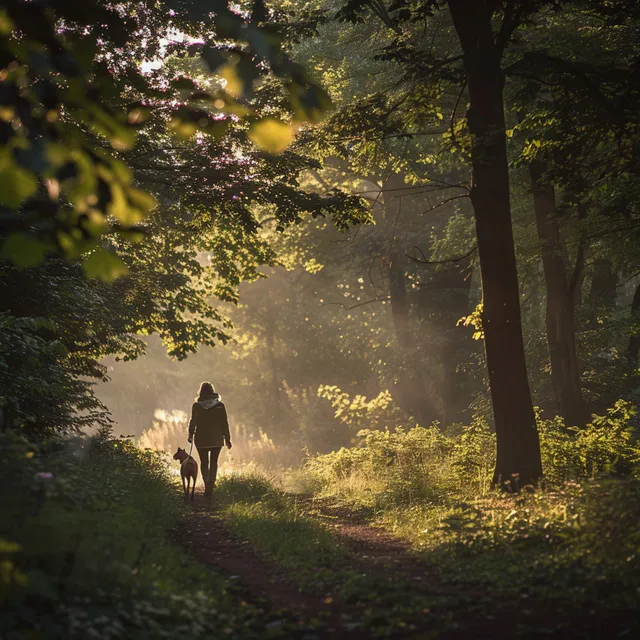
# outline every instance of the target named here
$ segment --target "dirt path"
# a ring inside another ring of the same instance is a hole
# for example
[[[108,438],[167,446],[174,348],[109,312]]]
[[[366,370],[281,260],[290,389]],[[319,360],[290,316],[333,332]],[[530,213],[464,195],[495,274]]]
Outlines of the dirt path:
[[[385,637],[426,639],[437,638],[509,638],[514,636],[505,632],[504,621],[498,626],[484,620],[483,630],[476,626],[473,633],[469,633],[468,618],[469,604],[482,595],[460,585],[442,584],[434,568],[423,563],[411,550],[408,544],[379,529],[370,526],[350,510],[331,501],[291,496],[307,514],[321,521],[333,531],[349,552],[342,570],[375,586],[371,596],[358,592],[354,600],[342,598],[339,584],[329,593],[300,588],[287,570],[261,557],[247,541],[233,537],[212,505],[200,494],[193,503],[193,518],[181,528],[180,541],[201,563],[232,578],[237,584],[246,599],[260,604],[272,619],[280,617],[299,630],[286,636],[322,640],[330,638],[348,638],[356,640],[374,637],[369,625],[365,631],[359,628],[364,614],[371,620],[377,615],[385,617],[391,609],[398,619],[385,631],[383,622],[377,633]],[[402,607],[410,611],[404,629]],[[421,602],[434,602],[433,608],[425,606]]]
[[[462,583],[442,582],[436,569],[419,558],[406,543],[371,525],[347,508],[331,501],[292,496],[302,511],[325,524],[348,551],[343,565],[334,573],[335,581],[326,592],[300,587],[288,571],[258,554],[247,541],[232,536],[212,504],[200,494],[193,503],[193,515],[180,528],[179,541],[204,565],[226,575],[234,581],[245,599],[261,606],[265,613],[265,637],[296,638],[303,640],[320,640],[342,638],[357,640],[376,637],[449,640],[531,638],[540,638],[541,628],[546,638],[607,638],[608,621],[606,617],[593,621],[581,618],[580,613],[549,609],[545,603],[504,599],[498,594]],[[345,582],[345,575],[348,580],[365,581],[368,590],[349,590],[353,585]],[[562,617],[571,612],[571,621]]]
[[[386,575],[395,580],[404,580],[411,583],[435,581],[437,579],[432,569],[419,560],[408,543],[378,528],[373,527],[365,520],[347,506],[336,504],[333,500],[293,496],[298,505],[302,505],[307,513],[321,521],[333,531],[351,553],[350,562],[359,569],[374,569],[378,572],[386,572],[391,569],[394,573]]]
[[[310,611],[321,610],[322,599],[314,594],[301,591],[292,580],[288,572],[274,563],[270,563],[259,556],[248,541],[233,537],[228,531],[222,519],[203,496],[197,494],[193,504],[194,518],[190,518],[188,526],[181,529],[179,540],[192,554],[202,564],[222,571],[243,586],[252,599],[266,602],[274,609],[287,609],[306,613]]]

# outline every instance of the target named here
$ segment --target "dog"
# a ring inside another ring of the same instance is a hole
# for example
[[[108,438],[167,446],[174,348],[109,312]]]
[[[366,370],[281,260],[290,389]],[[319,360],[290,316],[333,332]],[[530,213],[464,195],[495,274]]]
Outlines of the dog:
[[[181,462],[180,470],[185,496],[188,500],[189,494],[189,489],[191,489],[191,500],[194,499],[195,486],[198,473],[198,464],[193,457],[188,454],[186,450],[179,448],[172,458]],[[191,479],[193,483],[191,486]]]

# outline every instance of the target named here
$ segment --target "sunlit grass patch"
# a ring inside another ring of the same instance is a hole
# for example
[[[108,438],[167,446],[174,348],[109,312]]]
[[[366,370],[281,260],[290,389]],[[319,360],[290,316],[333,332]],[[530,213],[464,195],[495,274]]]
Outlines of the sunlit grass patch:
[[[254,549],[265,558],[288,570],[292,579],[299,585],[332,601],[334,597],[353,608],[343,620],[346,629],[364,629],[374,637],[384,637],[395,632],[415,629],[416,616],[430,607],[440,606],[438,617],[432,621],[433,628],[444,628],[449,624],[439,595],[415,593],[412,585],[400,576],[368,562],[367,558],[346,549],[340,536],[314,515],[315,509],[312,503],[298,496],[287,494],[265,476],[249,473],[223,477],[220,482],[214,497],[231,532],[240,538],[250,541]]]
[[[255,503],[267,498],[274,500],[276,496],[282,495],[273,484],[271,479],[265,474],[253,468],[248,468],[243,472],[235,472],[224,475],[218,481],[216,487],[216,501],[223,504],[232,504],[236,502],[244,502]]]
[[[308,579],[321,580],[323,571],[339,563],[345,552],[341,544],[325,526],[307,515],[306,509],[288,496],[265,476],[255,473],[227,475],[221,478],[216,489],[215,499],[221,507],[224,518],[233,533],[238,536],[250,540],[258,552],[266,555],[281,565],[297,572]]]
[[[638,629],[640,605],[640,483],[637,466],[638,450],[628,422],[628,412],[619,404],[581,431],[566,429],[559,419],[539,422],[547,479],[540,488],[515,494],[498,491],[490,485],[495,452],[495,437],[482,421],[450,429],[446,434],[435,428],[362,433],[360,446],[310,458],[298,473],[316,496],[329,497],[410,542],[428,564],[437,568],[444,582],[483,590],[493,598],[515,599],[553,612],[559,626],[550,625],[555,631],[580,617],[583,608],[595,619],[617,615],[616,625],[624,632]]]

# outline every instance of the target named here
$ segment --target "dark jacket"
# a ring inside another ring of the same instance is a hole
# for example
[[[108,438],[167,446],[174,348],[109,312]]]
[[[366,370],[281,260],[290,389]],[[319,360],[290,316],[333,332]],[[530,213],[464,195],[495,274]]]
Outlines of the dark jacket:
[[[226,409],[218,394],[202,396],[193,404],[191,418],[189,425],[189,433],[191,437],[195,433],[194,441],[197,448],[220,447],[230,442],[230,434]]]

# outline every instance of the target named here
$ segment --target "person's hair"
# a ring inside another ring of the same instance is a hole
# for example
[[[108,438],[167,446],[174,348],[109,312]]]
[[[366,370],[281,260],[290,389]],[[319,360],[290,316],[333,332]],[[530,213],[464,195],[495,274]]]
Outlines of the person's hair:
[[[213,385],[209,382],[203,382],[201,385],[200,389],[199,394],[200,397],[208,395],[213,395],[215,392]]]

